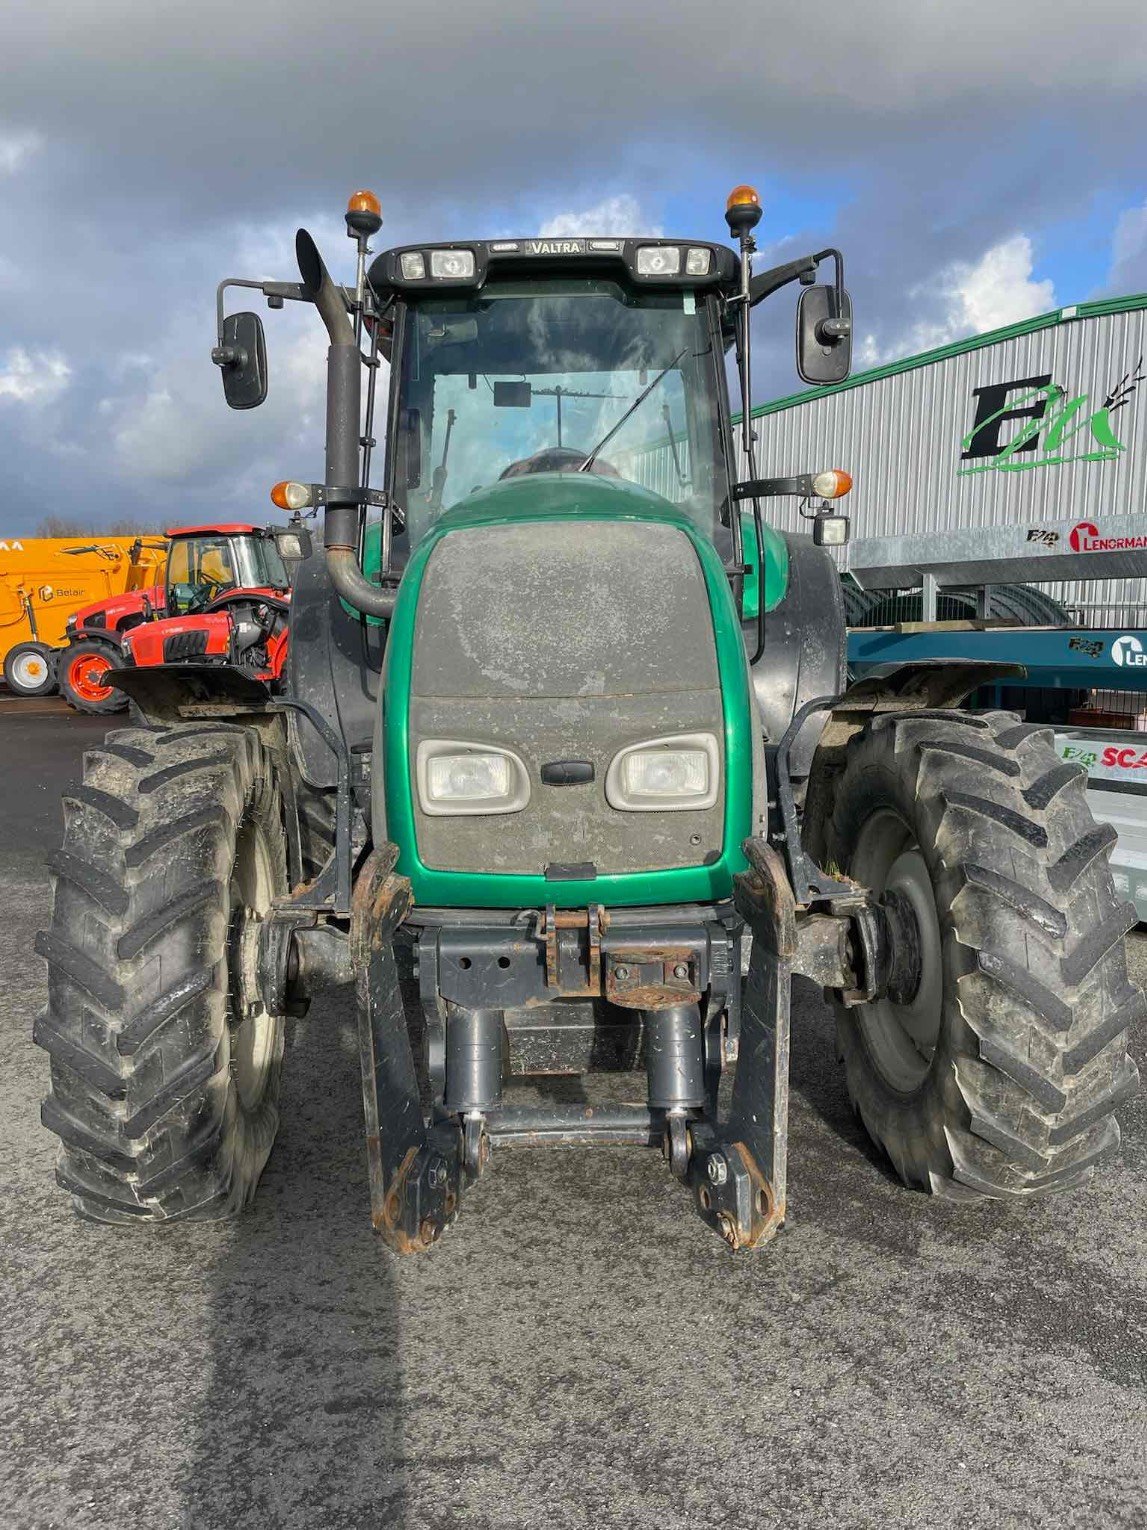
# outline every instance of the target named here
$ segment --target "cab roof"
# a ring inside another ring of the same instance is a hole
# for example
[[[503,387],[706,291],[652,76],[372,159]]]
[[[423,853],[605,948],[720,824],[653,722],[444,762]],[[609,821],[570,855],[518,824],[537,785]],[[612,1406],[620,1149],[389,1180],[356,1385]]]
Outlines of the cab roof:
[[[623,280],[640,289],[713,290],[730,293],[739,281],[739,258],[730,247],[705,240],[650,237],[585,236],[565,238],[520,238],[407,245],[382,252],[370,265],[369,280],[379,297],[481,289],[490,277],[523,279],[532,276],[604,276]],[[469,252],[473,257],[466,275],[432,275],[434,252]],[[638,252],[661,250],[680,250],[678,269],[655,273],[639,270]],[[709,267],[703,274],[688,274],[688,252],[710,251]],[[422,255],[423,276],[407,274],[419,264],[402,258]]]
[[[266,535],[266,528],[248,523],[218,523],[176,528],[167,530],[165,534],[168,538],[175,539],[199,535]]]

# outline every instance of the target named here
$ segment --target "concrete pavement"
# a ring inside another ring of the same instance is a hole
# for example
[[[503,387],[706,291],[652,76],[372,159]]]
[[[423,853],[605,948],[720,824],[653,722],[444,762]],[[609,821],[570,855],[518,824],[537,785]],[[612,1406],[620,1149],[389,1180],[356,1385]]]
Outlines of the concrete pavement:
[[[55,1143],[36,1119],[47,1063],[29,1036],[46,984],[31,942],[50,909],[43,857],[58,842],[58,794],[105,725],[47,709],[31,714],[5,706],[0,717],[0,882],[6,915],[0,953],[0,1220],[0,1525],[20,1530],[213,1530],[236,1526],[509,1530],[707,1530],[725,1527],[1142,1526],[1147,1502],[1147,1113],[1142,1096],[1125,1109],[1122,1158],[1088,1191],[1019,1209],[955,1207],[904,1191],[877,1162],[848,1109],[824,1004],[808,989],[795,1003],[789,1226],[766,1252],[733,1257],[702,1225],[657,1156],[634,1151],[499,1153],[447,1238],[429,1255],[404,1262],[386,1254],[370,1231],[351,1007],[345,999],[316,1005],[289,1037],[282,1132],[252,1212],[232,1225],[122,1231],[78,1222],[51,1177]],[[1147,978],[1144,937],[1135,937],[1137,977]]]

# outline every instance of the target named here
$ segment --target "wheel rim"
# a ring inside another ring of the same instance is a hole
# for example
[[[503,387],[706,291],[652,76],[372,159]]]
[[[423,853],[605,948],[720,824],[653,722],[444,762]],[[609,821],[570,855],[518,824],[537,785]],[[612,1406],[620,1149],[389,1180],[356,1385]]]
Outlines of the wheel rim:
[[[266,838],[258,824],[249,820],[240,826],[230,884],[231,914],[229,948],[231,1027],[230,1041],[232,1073],[243,1108],[253,1111],[263,1098],[276,1056],[277,1027],[260,1000],[257,970],[260,928],[273,899],[275,888]]]
[[[87,702],[102,702],[112,696],[113,688],[103,679],[114,667],[109,658],[101,654],[84,654],[71,661],[68,673],[69,684],[76,695]]]
[[[897,895],[914,920],[919,943],[919,980],[911,1000],[899,1004],[888,996],[857,1008],[858,1020],[872,1060],[889,1085],[902,1094],[914,1091],[929,1073],[941,1032],[943,1003],[943,967],[942,938],[931,875],[913,831],[898,813],[884,808],[865,821],[851,863],[850,874],[877,897],[887,893]]]
[[[49,672],[46,660],[39,653],[29,652],[19,655],[12,664],[11,671],[13,683],[18,689],[33,690],[37,689],[47,681]]]

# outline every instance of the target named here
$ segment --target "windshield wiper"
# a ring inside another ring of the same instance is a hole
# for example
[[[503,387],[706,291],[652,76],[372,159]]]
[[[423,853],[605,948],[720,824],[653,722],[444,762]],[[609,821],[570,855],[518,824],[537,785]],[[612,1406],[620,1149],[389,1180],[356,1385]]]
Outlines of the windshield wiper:
[[[668,435],[668,442],[672,456],[675,471],[678,479],[679,485],[683,488],[691,486],[691,481],[687,479],[683,471],[675,437],[670,403],[665,403],[662,407],[662,414]]]
[[[431,507],[438,510],[441,506],[442,496],[447,476],[447,460],[450,447],[451,434],[456,418],[456,410],[448,409],[446,428],[441,462],[433,472],[430,500]]]
[[[666,367],[662,370],[634,401],[593,449],[576,471],[581,472],[589,471],[600,452],[617,433],[655,389],[663,379],[680,361],[688,349],[688,346],[682,348]]]

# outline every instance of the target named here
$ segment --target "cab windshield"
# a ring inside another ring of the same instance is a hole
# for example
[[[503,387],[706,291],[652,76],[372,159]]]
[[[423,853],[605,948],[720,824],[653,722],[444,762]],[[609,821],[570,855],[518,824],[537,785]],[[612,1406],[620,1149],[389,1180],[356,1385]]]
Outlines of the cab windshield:
[[[724,545],[721,527],[728,522],[728,481],[718,413],[719,362],[705,299],[677,291],[635,292],[610,281],[580,279],[546,284],[489,283],[479,294],[430,298],[408,308],[393,414],[395,448],[391,455],[391,494],[405,512],[411,545],[420,540],[437,516],[479,488],[531,472],[577,472],[596,451],[589,471],[649,487],[687,512],[708,537]]]
[[[203,609],[222,594],[231,589],[269,588],[287,590],[289,581],[276,545],[271,537],[207,535],[175,539],[170,549],[167,568],[168,606],[172,614],[189,614]]]

